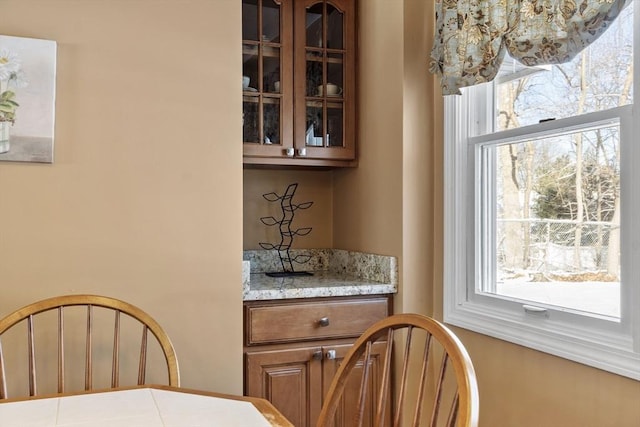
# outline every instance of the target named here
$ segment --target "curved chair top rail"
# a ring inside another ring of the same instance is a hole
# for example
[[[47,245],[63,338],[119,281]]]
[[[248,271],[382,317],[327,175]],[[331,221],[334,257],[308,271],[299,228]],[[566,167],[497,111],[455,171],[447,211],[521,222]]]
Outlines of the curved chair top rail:
[[[100,307],[110,309],[127,315],[137,320],[146,326],[156,338],[166,358],[169,381],[170,386],[180,386],[178,362],[174,348],[168,336],[159,323],[143,310],[129,303],[118,299],[105,296],[84,294],[58,296],[31,303],[9,314],[0,320],[0,336],[14,325],[37,314],[52,310],[75,306]],[[143,346],[146,346],[146,332],[143,336]],[[114,333],[119,334],[118,325]],[[140,356],[146,358],[146,347],[145,354]]]
[[[474,427],[478,425],[479,413],[479,395],[475,371],[470,357],[464,346],[454,333],[442,323],[430,317],[411,313],[393,315],[379,321],[367,329],[357,340],[346,355],[343,362],[339,367],[328,391],[326,400],[322,408],[317,427],[323,427],[331,424],[331,420],[339,404],[340,398],[350,371],[357,365],[363,356],[368,357],[368,344],[375,342],[380,339],[393,339],[393,331],[400,329],[406,329],[418,328],[424,330],[440,343],[453,367],[457,385],[457,410],[454,408],[453,417],[457,419],[457,425],[467,427]],[[403,371],[400,381],[400,388],[404,388],[406,384],[405,372],[408,362],[409,343],[407,342]],[[392,370],[390,359],[392,346],[388,345],[384,369]],[[387,378],[382,380],[381,388],[384,388],[390,374],[383,371]],[[388,383],[387,390],[383,390],[384,395],[389,395]],[[383,405],[379,403],[378,412]]]

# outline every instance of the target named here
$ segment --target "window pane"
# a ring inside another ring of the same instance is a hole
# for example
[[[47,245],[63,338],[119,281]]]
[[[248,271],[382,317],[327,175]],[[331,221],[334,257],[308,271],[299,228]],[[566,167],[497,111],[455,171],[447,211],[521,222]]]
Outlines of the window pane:
[[[633,103],[633,5],[625,8],[607,31],[594,43],[568,63],[550,66],[526,67],[506,57],[497,79],[497,130],[503,130],[537,123],[542,120],[563,118],[591,112],[604,110]]]
[[[608,125],[604,127],[498,146],[486,146],[482,148],[484,189],[487,215],[481,241],[492,242],[481,264],[486,268],[485,273],[495,269],[495,274],[483,274],[488,280],[480,286],[483,292],[511,298],[562,307],[615,318],[620,318],[620,229],[619,225],[620,193],[619,125]]]

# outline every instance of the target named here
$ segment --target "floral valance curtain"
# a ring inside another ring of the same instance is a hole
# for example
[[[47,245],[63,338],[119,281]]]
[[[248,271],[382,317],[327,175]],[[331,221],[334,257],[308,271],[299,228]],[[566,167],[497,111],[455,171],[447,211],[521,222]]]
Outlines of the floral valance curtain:
[[[495,78],[506,51],[515,59],[527,66],[563,63],[569,61],[604,32],[618,15],[627,0],[436,0],[436,30],[431,57],[431,72],[440,75],[443,94],[460,94],[459,88],[489,81]]]

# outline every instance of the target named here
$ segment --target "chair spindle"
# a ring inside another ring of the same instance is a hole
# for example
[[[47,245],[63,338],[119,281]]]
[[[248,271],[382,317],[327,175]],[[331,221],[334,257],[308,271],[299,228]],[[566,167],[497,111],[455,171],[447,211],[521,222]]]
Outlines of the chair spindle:
[[[385,412],[387,406],[385,403],[389,397],[390,391],[391,362],[393,349],[393,344],[394,330],[390,328],[387,334],[387,342],[388,344],[385,353],[384,363],[381,382],[381,389],[377,405],[376,417],[374,426],[378,427],[383,425]]]
[[[115,309],[114,318],[115,316],[114,335],[113,349],[112,364],[112,370],[111,387],[115,388],[119,386],[119,354],[120,332],[120,311]]]
[[[413,329],[413,325],[407,326],[407,331],[404,355],[403,358],[402,370],[400,382],[400,388],[398,394],[397,408],[401,408],[404,403],[404,398],[406,393],[407,379],[409,365],[411,342]],[[400,418],[403,411],[397,410],[395,414],[395,418],[393,424],[394,427],[400,427]]]
[[[87,305],[87,321],[85,361],[85,390],[92,390],[92,335],[93,313],[93,309],[92,305]]]
[[[436,394],[434,402],[434,408],[433,408],[431,425],[435,426],[437,422],[440,406],[442,398],[442,391],[447,367],[449,359],[448,355],[445,351],[441,364],[441,368],[439,374],[436,390]]]
[[[7,396],[6,382],[6,378],[4,360],[1,339],[0,340],[0,399],[5,399]]]
[[[28,352],[29,374],[29,390],[30,396],[35,396],[37,392],[36,374],[35,353],[34,327],[33,322],[33,315],[29,315],[27,319],[28,339]]]
[[[414,415],[413,426],[418,427],[420,424],[422,413],[422,408],[424,401],[423,396],[424,398],[425,388],[427,382],[428,368],[430,356],[432,337],[432,333],[427,333],[426,337],[425,346],[423,353],[423,360],[421,370],[420,380],[418,384],[420,385],[417,391],[416,406]]]
[[[65,368],[64,338],[64,319],[63,306],[58,307],[58,393],[64,393]]]
[[[148,327],[143,325],[143,330],[141,342],[140,359],[139,365],[138,380],[138,385],[141,385],[145,383],[146,371],[146,363],[147,347],[147,343]]]
[[[450,411],[449,416],[447,422],[447,426],[450,427],[455,427],[456,422],[458,413],[458,407],[459,395],[458,391],[456,391]]]
[[[368,388],[368,384],[370,368],[371,363],[370,363],[372,343],[370,340],[366,345],[366,349],[362,361],[363,365],[363,369],[360,387],[360,391],[359,396],[356,417],[356,426],[361,427],[363,422],[364,417],[364,413]]]

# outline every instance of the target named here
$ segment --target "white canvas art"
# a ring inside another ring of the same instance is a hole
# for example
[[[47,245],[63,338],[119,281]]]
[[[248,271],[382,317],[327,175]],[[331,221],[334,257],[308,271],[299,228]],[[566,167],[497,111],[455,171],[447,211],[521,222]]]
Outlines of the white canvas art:
[[[55,41],[0,35],[0,161],[34,162],[53,163],[55,107],[56,54],[57,47]]]

